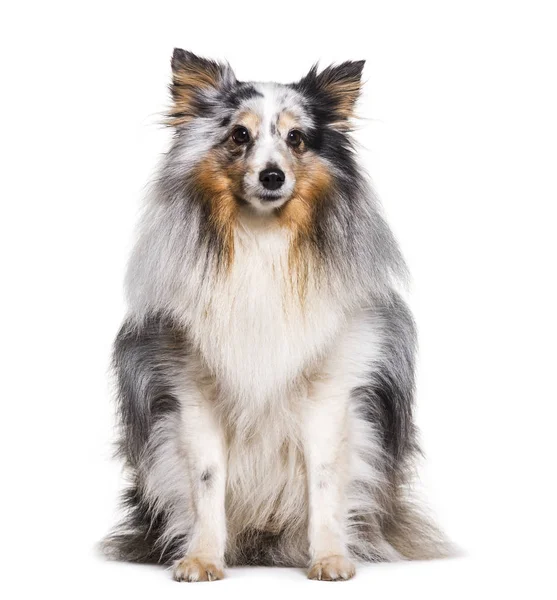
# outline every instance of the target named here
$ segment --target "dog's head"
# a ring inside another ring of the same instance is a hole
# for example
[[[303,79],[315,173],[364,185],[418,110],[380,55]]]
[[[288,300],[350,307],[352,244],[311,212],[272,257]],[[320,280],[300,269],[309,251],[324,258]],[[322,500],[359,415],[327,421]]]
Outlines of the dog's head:
[[[199,57],[187,51],[176,49],[172,59],[172,78],[171,90],[173,102],[168,121],[176,130],[178,141],[173,170],[175,176],[183,176],[177,171],[184,169],[197,193],[212,205],[211,212],[216,221],[230,219],[239,206],[247,206],[259,213],[276,215],[301,226],[309,220],[312,207],[334,179],[334,172],[343,169],[343,160],[349,161],[350,143],[347,137],[355,104],[360,92],[360,82],[364,61],[342,63],[319,72],[315,66],[299,82],[287,85],[238,81],[229,66]]]

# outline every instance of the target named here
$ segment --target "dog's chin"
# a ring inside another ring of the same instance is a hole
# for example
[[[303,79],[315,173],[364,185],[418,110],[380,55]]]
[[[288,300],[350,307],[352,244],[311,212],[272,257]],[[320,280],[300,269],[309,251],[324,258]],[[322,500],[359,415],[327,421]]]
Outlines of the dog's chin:
[[[272,213],[274,209],[280,208],[282,206],[290,199],[290,194],[284,194],[268,192],[263,192],[252,196],[247,197],[243,200],[246,203],[258,212],[263,214],[268,213]]]

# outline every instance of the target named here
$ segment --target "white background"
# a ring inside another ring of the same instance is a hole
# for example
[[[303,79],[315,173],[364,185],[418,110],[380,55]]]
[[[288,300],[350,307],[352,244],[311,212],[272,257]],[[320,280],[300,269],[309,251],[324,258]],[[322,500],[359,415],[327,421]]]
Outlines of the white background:
[[[2,584],[13,587],[5,597],[126,597],[130,598],[341,595],[370,598],[555,597],[555,485],[556,251],[557,155],[556,20],[553,3],[529,2],[235,2],[132,3],[4,2],[0,22],[0,86],[2,318],[1,517]],[[169,61],[174,45],[230,62],[240,79],[291,81],[299,78],[315,63],[367,58],[359,137],[367,166],[413,273],[412,304],[420,329],[418,420],[427,457],[422,476],[440,521],[468,556],[448,561],[361,567],[354,581],[336,585],[306,581],[302,570],[232,569],[224,581],[211,584],[175,584],[164,569],[103,562],[95,553],[95,544],[114,522],[121,479],[120,466],[111,459],[114,423],[107,372],[111,343],[124,313],[122,280],[140,200],[171,134],[158,123],[168,103]]]

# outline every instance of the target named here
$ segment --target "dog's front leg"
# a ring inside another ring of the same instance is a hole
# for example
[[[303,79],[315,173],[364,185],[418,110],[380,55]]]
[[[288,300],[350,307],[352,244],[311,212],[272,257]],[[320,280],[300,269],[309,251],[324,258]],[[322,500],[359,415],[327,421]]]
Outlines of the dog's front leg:
[[[182,404],[183,440],[188,468],[194,524],[187,546],[184,558],[176,563],[174,569],[174,578],[179,581],[211,581],[223,578],[224,558],[226,539],[225,494],[226,468],[224,435],[214,413],[210,402],[201,393],[190,395]]]
[[[327,580],[341,580],[351,578],[355,573],[355,568],[347,554],[346,531],[346,504],[345,493],[348,466],[347,461],[347,421],[348,399],[346,392],[339,387],[335,388],[335,382],[328,377],[311,382],[308,393],[303,405],[302,418],[304,454],[307,474],[308,493],[309,527],[308,531],[311,562],[308,577],[312,579]]]

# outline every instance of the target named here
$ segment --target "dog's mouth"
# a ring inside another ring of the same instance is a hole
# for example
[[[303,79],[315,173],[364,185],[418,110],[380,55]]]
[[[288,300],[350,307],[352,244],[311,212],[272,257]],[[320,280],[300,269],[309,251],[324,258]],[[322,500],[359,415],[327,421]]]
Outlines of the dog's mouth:
[[[243,196],[235,195],[235,198],[239,205],[243,207],[248,208],[257,213],[273,213],[275,209],[280,208],[290,200],[290,195],[263,193],[250,196]]]
[[[288,202],[292,196],[293,191],[290,186],[284,186],[279,189],[272,190],[266,189],[262,186],[256,186],[244,185],[236,196],[241,205],[250,204],[255,210],[265,212],[281,206]]]
[[[265,193],[262,193],[258,194],[258,199],[262,201],[263,202],[267,202],[271,203],[286,199],[283,193],[263,192]]]

